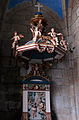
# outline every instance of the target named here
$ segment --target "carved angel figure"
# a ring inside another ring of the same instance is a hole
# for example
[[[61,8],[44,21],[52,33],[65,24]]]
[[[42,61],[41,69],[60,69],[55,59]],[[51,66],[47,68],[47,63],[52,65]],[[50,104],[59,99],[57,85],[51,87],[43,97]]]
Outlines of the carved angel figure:
[[[33,28],[30,29],[33,35],[33,41],[35,42],[41,37],[41,33],[39,29],[38,31],[38,27],[35,27],[35,30],[31,29]]]
[[[61,48],[62,46],[65,50],[66,52],[68,50],[67,45],[68,43],[65,41],[63,36],[62,35],[60,42]]]
[[[62,35],[62,33],[57,33],[53,30],[55,29],[53,28],[50,30],[52,31],[47,34],[50,35],[52,38],[51,42],[55,45],[55,44],[58,45],[59,45],[57,35]]]
[[[12,48],[15,48],[17,45],[18,47],[18,45],[20,38],[21,38],[25,37],[21,34],[18,35],[17,32],[14,32],[14,35],[12,39],[10,39],[15,41],[12,43]]]
[[[10,39],[15,41],[12,43],[12,48],[15,48],[16,45],[18,45],[18,41],[20,40],[19,34],[18,36],[16,31],[15,33],[14,31],[14,35],[12,39]]]

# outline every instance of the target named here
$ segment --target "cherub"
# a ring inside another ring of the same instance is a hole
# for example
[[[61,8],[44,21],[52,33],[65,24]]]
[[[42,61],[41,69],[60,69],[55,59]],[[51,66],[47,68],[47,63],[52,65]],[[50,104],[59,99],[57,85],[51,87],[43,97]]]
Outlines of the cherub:
[[[21,35],[17,35],[17,32],[14,32],[14,35],[12,39],[10,39],[15,41],[12,43],[12,48],[15,48],[17,45],[18,47],[18,45],[20,38],[23,38],[24,36],[20,34]]]
[[[30,29],[33,35],[33,41],[35,42],[41,37],[41,33],[38,29],[38,26],[37,28],[36,26],[34,31],[32,28]]]
[[[68,50],[67,45],[68,43],[65,41],[63,36],[62,35],[60,42],[61,47],[62,47],[67,51]]]
[[[50,35],[53,39],[51,41],[54,45],[57,44],[55,45],[59,45],[57,36],[55,35],[62,35],[62,33],[57,33],[53,30],[55,29],[53,28],[50,30],[52,31],[47,34]],[[54,41],[55,41],[55,42],[54,43]]]

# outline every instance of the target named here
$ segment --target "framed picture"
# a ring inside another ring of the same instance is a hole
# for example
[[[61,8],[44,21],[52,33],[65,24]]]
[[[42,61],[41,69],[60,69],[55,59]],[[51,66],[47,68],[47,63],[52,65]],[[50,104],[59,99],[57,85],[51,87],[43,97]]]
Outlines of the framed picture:
[[[31,79],[29,83],[26,81],[26,84],[23,84],[23,118],[22,116],[23,120],[51,120],[51,115],[50,100],[50,84],[45,84],[45,82],[40,82],[40,83],[39,85],[39,81],[43,81],[39,79],[39,80],[34,79],[34,81],[33,79],[31,83]],[[48,83],[47,81],[46,83]]]
[[[44,92],[38,92],[34,91],[36,92],[28,92],[28,119],[31,120],[46,120],[46,93]]]

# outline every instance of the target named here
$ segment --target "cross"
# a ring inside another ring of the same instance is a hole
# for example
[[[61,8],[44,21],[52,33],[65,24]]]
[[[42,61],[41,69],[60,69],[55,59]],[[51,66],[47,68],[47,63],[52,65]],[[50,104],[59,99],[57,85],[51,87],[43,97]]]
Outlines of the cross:
[[[39,2],[36,6],[35,4],[35,7],[38,7],[38,12],[40,12],[42,7],[43,7]]]

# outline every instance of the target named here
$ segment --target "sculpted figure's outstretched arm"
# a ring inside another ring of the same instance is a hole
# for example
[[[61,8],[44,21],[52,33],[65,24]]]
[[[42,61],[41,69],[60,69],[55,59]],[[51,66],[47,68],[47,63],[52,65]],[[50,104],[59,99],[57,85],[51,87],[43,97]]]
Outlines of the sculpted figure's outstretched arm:
[[[61,33],[57,33],[57,35],[64,35]]]
[[[14,40],[14,37],[12,37],[11,40]]]
[[[32,28],[30,28],[31,32],[33,33],[34,32]]]
[[[47,34],[50,35],[52,33],[50,32]]]

